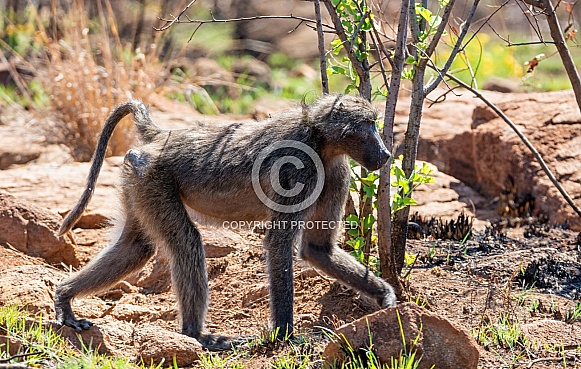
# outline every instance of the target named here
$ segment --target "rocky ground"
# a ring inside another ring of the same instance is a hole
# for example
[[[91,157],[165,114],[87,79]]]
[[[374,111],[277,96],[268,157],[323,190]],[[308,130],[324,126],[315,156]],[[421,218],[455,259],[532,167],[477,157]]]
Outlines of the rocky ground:
[[[581,222],[561,199],[518,140],[490,111],[465,94],[426,109],[418,158],[434,164],[436,183],[420,188],[415,196],[419,204],[415,209],[426,221],[432,216],[446,220],[457,218],[462,212],[475,218],[473,236],[464,242],[435,239],[428,235],[419,240],[409,240],[408,253],[415,259],[406,270],[406,288],[413,301],[472,336],[479,337],[480,368],[533,368],[581,367],[581,318],[572,315],[581,299]],[[53,317],[52,297],[55,284],[71,271],[64,265],[82,266],[107,243],[107,229],[102,227],[114,213],[117,175],[122,157],[107,158],[92,203],[71,236],[57,240],[52,233],[58,226],[62,215],[72,207],[82,190],[90,164],[73,162],[64,147],[50,143],[45,134],[46,119],[12,108],[1,108],[0,119],[0,305],[17,304]],[[115,355],[158,359],[171,354],[179,356],[183,366],[191,365],[200,351],[196,342],[177,334],[176,307],[163,257],[156,257],[144,270],[103,293],[77,300],[73,308],[80,315],[97,323],[82,338],[101,344],[100,350]],[[231,335],[260,333],[268,321],[268,293],[260,234],[203,228],[211,292],[208,330]],[[581,136],[581,119],[569,92],[519,95],[489,94],[529,136],[572,196],[579,201],[581,184],[578,140]],[[320,327],[332,328],[379,310],[374,304],[298,261],[295,265],[295,321],[300,332],[320,338]],[[191,119],[205,119],[190,111],[162,105],[154,108],[154,121],[169,128],[185,127]],[[266,367],[274,352],[266,352],[250,358],[247,367]],[[402,102],[396,121],[398,137],[405,128],[406,110]],[[494,337],[512,328],[515,341],[494,342]],[[78,338],[66,327],[61,332],[78,345]]]

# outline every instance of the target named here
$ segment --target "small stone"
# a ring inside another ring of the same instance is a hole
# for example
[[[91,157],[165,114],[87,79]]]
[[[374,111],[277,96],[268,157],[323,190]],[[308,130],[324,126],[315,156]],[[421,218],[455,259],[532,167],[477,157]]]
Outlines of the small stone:
[[[342,326],[335,331],[337,339],[329,343],[324,352],[323,356],[327,362],[339,363],[348,360],[342,348],[346,341],[356,350],[368,348],[371,340],[373,344],[373,349],[380,363],[389,364],[392,357],[399,357],[404,348],[401,330],[405,339],[407,349],[413,348],[416,352],[416,358],[421,358],[418,369],[427,369],[433,366],[440,369],[477,369],[479,355],[478,346],[472,337],[465,332],[455,327],[447,320],[413,303],[405,303],[395,307],[384,309]],[[411,342],[417,339],[416,343]]]
[[[146,365],[153,364],[165,363],[164,366],[171,365],[174,359],[179,367],[191,365],[194,361],[199,360],[202,349],[202,345],[195,339],[179,333],[166,330],[158,327],[146,326],[140,326],[135,329],[134,334],[134,343],[138,350],[138,356]]]

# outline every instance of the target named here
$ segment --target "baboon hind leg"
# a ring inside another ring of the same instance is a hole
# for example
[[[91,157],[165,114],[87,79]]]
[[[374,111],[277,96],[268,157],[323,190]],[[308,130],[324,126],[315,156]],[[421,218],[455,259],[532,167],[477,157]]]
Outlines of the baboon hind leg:
[[[140,230],[136,220],[128,218],[125,223],[123,230],[118,240],[103,250],[78,272],[62,282],[57,286],[54,299],[57,323],[71,327],[80,332],[84,329],[88,329],[93,325],[89,320],[76,318],[71,306],[71,300],[76,297],[103,290],[111,286],[132,272],[142,268],[153,255],[156,250],[144,233]]]
[[[206,269],[205,253],[199,231],[190,219],[178,194],[169,191],[160,193],[154,185],[144,189],[141,201],[137,202],[143,223],[153,225],[145,228],[152,239],[164,245],[170,260],[173,289],[176,295],[179,308],[182,328],[182,333],[196,339],[206,348],[210,350],[224,350],[231,349],[233,345],[245,342],[245,338],[235,338],[204,333],[204,324],[208,308],[209,290]],[[151,191],[151,196],[147,195]]]

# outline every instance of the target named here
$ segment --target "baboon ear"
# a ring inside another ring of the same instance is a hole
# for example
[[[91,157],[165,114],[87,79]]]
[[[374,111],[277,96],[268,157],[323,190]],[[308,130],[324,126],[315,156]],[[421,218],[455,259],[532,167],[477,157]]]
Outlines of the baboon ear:
[[[343,109],[344,107],[343,103],[341,102],[340,101],[338,108],[339,109]]]

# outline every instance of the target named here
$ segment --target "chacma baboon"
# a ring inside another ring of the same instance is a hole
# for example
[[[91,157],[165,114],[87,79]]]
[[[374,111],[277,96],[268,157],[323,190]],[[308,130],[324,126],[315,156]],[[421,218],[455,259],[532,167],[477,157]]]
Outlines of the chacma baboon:
[[[300,257],[328,275],[372,298],[382,307],[395,306],[396,300],[392,287],[336,245],[350,182],[349,156],[369,170],[377,170],[391,158],[376,129],[377,110],[365,99],[349,96],[325,95],[312,104],[299,106],[260,122],[242,122],[199,129],[163,130],[154,125],[147,109],[141,102],[133,100],[118,106],[105,123],[93,159],[87,185],[80,200],[63,221],[59,234],[68,232],[81,216],[92,195],[110,137],[119,121],[129,113],[133,114],[141,144],[127,153],[122,170],[121,201],[125,218],[118,221],[122,227],[121,235],[81,270],[57,286],[55,300],[57,322],[81,330],[91,327],[90,321],[75,318],[70,302],[73,298],[105,289],[143,266],[153,254],[157,245],[161,245],[169,255],[173,286],[178,300],[183,334],[197,338],[208,349],[229,349],[230,340],[204,333],[204,322],[208,307],[208,286],[204,251],[200,234],[188,214],[207,222],[262,221],[269,222],[264,239],[270,292],[271,323],[280,338],[291,335],[293,328],[293,247],[298,244]]]

